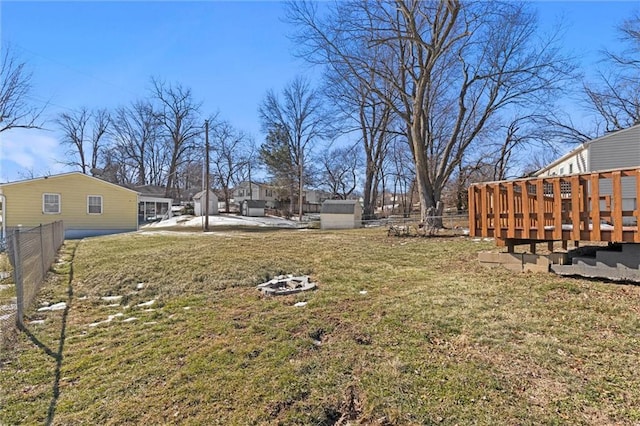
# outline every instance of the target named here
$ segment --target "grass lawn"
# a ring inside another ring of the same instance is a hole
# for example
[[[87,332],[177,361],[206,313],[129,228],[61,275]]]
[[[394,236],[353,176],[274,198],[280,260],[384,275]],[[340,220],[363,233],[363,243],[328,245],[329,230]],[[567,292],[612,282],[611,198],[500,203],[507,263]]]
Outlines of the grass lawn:
[[[459,424],[639,424],[640,420],[640,287],[539,274],[520,274],[501,269],[486,269],[477,264],[477,251],[495,249],[492,242],[475,242],[463,237],[440,238],[389,237],[383,228],[348,231],[280,230],[157,235],[132,234],[65,243],[60,261],[38,302],[68,302],[65,310],[28,313],[28,332],[19,333],[12,350],[5,348],[0,356],[0,424],[294,424],[317,425],[345,424],[388,425]],[[310,274],[319,289],[290,296],[263,298],[254,286],[280,273]]]

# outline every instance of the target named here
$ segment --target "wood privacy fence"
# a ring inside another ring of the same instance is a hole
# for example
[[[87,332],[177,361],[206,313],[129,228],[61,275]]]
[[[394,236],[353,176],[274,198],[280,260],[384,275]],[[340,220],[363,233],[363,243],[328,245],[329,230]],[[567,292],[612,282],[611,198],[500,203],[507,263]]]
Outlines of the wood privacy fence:
[[[640,191],[640,169],[620,169],[575,175],[544,177],[474,184],[469,189],[469,217],[470,235],[478,237],[494,237],[499,245],[511,247],[517,244],[541,242],[566,241],[640,242],[638,227]]]
[[[23,327],[24,312],[31,306],[45,280],[47,272],[54,261],[57,253],[64,240],[64,228],[62,220],[52,223],[25,230],[17,229],[9,230],[7,251],[13,270],[16,293],[16,323],[17,327]]]

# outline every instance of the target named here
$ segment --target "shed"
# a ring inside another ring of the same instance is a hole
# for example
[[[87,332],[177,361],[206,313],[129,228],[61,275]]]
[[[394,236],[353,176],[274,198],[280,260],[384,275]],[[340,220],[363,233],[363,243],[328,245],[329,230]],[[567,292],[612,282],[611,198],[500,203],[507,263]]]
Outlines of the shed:
[[[194,212],[195,216],[203,216],[205,213],[205,199],[206,191],[204,190],[199,192],[193,196],[194,204]],[[208,207],[207,211],[208,215],[218,215],[218,198],[212,190],[209,190],[209,200]]]
[[[27,228],[62,220],[64,224],[65,238],[78,238],[138,230],[138,192],[78,172],[73,172],[1,184],[0,189],[6,203],[5,210],[6,228],[21,226]]]
[[[265,213],[266,201],[264,200],[243,200],[241,206],[241,213],[243,216],[254,217],[264,217]]]
[[[321,221],[321,229],[352,229],[362,227],[362,208],[358,200],[325,200],[322,205],[320,217]]]

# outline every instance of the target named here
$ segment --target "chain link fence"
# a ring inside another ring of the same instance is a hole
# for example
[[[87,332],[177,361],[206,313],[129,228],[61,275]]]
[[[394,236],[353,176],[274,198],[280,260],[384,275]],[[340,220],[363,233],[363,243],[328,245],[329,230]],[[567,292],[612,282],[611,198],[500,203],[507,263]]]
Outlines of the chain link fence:
[[[10,303],[0,302],[0,328],[3,332],[11,326],[23,327],[24,312],[32,305],[41,287],[45,281],[47,272],[55,260],[56,255],[64,240],[64,228],[62,220],[30,229],[22,229],[18,228],[8,229],[6,238],[7,246],[6,253],[12,268],[13,282],[15,286],[15,299],[11,298]]]

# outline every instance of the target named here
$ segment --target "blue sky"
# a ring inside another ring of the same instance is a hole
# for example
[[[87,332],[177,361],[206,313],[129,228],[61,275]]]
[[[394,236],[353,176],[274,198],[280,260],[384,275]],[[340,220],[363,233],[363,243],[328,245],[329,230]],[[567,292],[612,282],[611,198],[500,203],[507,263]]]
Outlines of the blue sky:
[[[11,43],[21,58],[27,62],[33,74],[32,102],[37,105],[48,104],[43,118],[51,119],[61,111],[77,109],[83,106],[90,108],[113,108],[146,96],[151,76],[191,88],[195,98],[203,103],[202,112],[206,115],[217,112],[235,126],[253,135],[257,141],[262,141],[257,108],[268,89],[279,90],[297,75],[307,75],[312,81],[320,74],[290,54],[294,48],[287,37],[290,29],[283,21],[284,3],[259,1],[243,2],[204,1],[192,2],[147,1],[137,2],[54,2],[0,1],[1,41]],[[592,72],[596,64],[599,50],[616,45],[615,26],[640,7],[638,1],[614,2],[559,2],[541,1],[535,3],[543,29],[560,20],[566,25],[565,48],[581,58],[585,73]],[[0,133],[0,182],[18,179],[31,172],[37,175],[67,171],[58,161],[65,157],[58,143],[59,134],[50,120],[43,131],[13,131]]]

